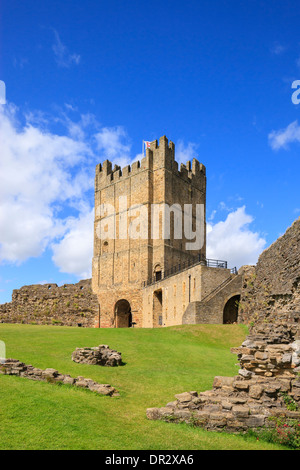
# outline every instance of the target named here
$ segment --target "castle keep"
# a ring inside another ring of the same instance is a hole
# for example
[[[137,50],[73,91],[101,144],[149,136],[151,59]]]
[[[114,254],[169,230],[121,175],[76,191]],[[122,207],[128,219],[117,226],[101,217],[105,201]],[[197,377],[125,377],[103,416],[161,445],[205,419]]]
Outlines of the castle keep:
[[[12,302],[0,306],[0,321],[15,323],[33,323],[108,328],[130,327],[134,326],[151,328],[184,324],[211,323],[232,323],[238,321],[238,303],[241,293],[243,274],[229,269],[226,261],[206,259],[206,168],[195,159],[179,166],[175,159],[175,145],[164,136],[160,140],[151,142],[144,158],[123,169],[107,160],[96,166],[95,189],[94,254],[92,264],[92,280],[81,281],[77,284],[59,287],[55,284],[42,286],[25,286],[13,292]]]
[[[164,136],[160,140],[151,142],[145,156],[142,160],[122,169],[107,160],[96,167],[95,188],[95,215],[93,271],[92,280],[93,292],[97,294],[100,306],[100,313],[96,326],[105,327],[155,327],[186,323],[223,323],[224,306],[229,299],[240,294],[241,278],[229,270],[225,261],[206,260],[206,224],[205,220],[206,196],[206,167],[195,159],[179,166],[175,159],[175,145]],[[204,311],[202,301],[205,297],[206,302]]]

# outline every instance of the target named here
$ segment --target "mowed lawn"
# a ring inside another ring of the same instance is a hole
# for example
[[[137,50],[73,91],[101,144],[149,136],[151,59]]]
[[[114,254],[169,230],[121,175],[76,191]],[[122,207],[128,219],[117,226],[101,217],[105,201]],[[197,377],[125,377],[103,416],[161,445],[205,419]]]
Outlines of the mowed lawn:
[[[240,436],[210,432],[183,424],[168,423],[148,420],[145,413],[147,408],[163,406],[174,399],[175,394],[191,390],[204,391],[212,388],[214,375],[235,375],[238,369],[236,356],[230,354],[230,347],[241,345],[248,331],[242,325],[204,325],[182,326],[159,329],[90,329],[48,326],[0,324],[0,339],[6,343],[6,355],[40,368],[53,368],[76,377],[81,375],[101,383],[108,383],[120,390],[120,397],[102,397],[89,391],[69,386],[48,384],[17,377],[0,375],[0,449],[54,449],[137,450],[252,449],[276,449],[281,447],[254,440],[246,440]],[[124,366],[113,368],[77,364],[71,361],[71,354],[76,347],[96,346],[100,344],[106,344],[122,353]]]

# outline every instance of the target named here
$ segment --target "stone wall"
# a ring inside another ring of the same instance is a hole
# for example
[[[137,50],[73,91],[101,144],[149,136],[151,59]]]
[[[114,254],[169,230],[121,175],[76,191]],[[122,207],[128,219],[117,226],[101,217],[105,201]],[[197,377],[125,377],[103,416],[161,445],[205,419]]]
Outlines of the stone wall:
[[[239,319],[250,324],[250,334],[240,348],[233,348],[232,352],[238,355],[240,367],[238,375],[231,377],[215,377],[212,390],[199,393],[195,391],[182,393],[175,396],[176,400],[161,408],[149,408],[146,415],[149,419],[179,422],[185,422],[203,427],[209,430],[237,432],[245,431],[250,428],[274,427],[278,417],[287,421],[287,426],[293,426],[291,420],[300,420],[300,301],[299,291],[300,270],[300,218],[275,243],[262,253],[256,266],[243,267],[243,283]]]
[[[167,277],[144,288],[142,292],[143,296],[143,327],[151,328],[158,325],[154,321],[156,316],[161,316],[160,326],[171,326],[186,323],[190,324],[201,323],[201,321],[197,321],[196,317],[190,313],[192,306],[200,304],[202,299],[212,292],[216,288],[225,281],[231,278],[230,269],[208,267],[200,264],[198,264],[172,276]],[[206,318],[206,323],[222,323],[223,312],[224,304],[220,301],[215,309],[211,309]],[[161,303],[160,308],[155,309],[155,295],[161,291]]]
[[[122,360],[121,353],[115,350],[110,349],[108,345],[100,345],[97,347],[93,347],[77,348],[72,354],[72,360],[77,363],[104,366],[113,367],[122,365]]]
[[[212,292],[203,298],[203,300],[190,303],[183,316],[182,321],[183,324],[221,324],[226,322],[224,318],[224,309],[228,300],[240,295],[242,284],[242,274],[229,274],[225,281],[219,285],[218,284],[214,290],[212,285]]]
[[[56,370],[52,368],[48,368],[44,370],[35,367],[31,365],[27,365],[15,359],[7,359],[2,363],[0,363],[0,374],[7,375],[12,375],[27,378],[31,380],[49,382],[47,383],[70,385],[87,389],[101,395],[110,396],[119,396],[119,392],[115,388],[108,384],[99,384],[91,379],[80,376],[73,378],[69,375],[65,374],[61,374]]]
[[[239,318],[241,322],[248,323],[255,322],[261,317],[271,317],[279,313],[300,312],[300,217],[292,225],[283,236],[282,236],[260,255],[257,265],[247,267],[245,271],[244,280],[240,304],[240,313]]]
[[[47,324],[73,326],[93,327],[99,315],[99,308],[97,296],[92,293],[91,284],[91,279],[83,280],[76,284],[69,284],[59,287],[55,284],[36,285],[24,286],[18,290],[14,290],[12,296],[12,302],[0,305],[0,322],[8,323]]]
[[[215,431],[242,432],[249,428],[274,427],[275,423],[274,418],[278,417],[295,420],[300,420],[300,329],[300,316],[278,319],[275,324],[260,323],[250,329],[250,334],[240,348],[233,348],[232,352],[238,355],[240,366],[238,375],[231,377],[215,377],[212,390],[202,392],[192,391],[175,395],[176,400],[161,408],[149,408],[146,412],[148,419],[175,422],[184,422]]]

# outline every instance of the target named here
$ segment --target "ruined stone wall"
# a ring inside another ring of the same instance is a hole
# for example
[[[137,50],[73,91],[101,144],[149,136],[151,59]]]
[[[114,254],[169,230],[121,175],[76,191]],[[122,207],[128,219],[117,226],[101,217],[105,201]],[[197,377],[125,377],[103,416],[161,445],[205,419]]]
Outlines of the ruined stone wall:
[[[250,329],[250,334],[240,348],[232,348],[232,353],[237,354],[240,364],[240,368],[237,375],[233,377],[215,377],[212,390],[201,392],[194,391],[181,393],[175,396],[176,400],[161,408],[149,408],[146,413],[148,418],[152,420],[161,420],[173,422],[186,422],[212,431],[245,432],[248,428],[275,427],[277,417],[288,420],[300,420],[300,333],[299,322],[300,318],[295,315],[288,319],[284,318],[271,324],[259,323]]]
[[[89,378],[85,378],[81,376],[74,378],[67,374],[62,374],[53,368],[41,369],[35,367],[31,365],[28,365],[16,359],[7,359],[0,363],[0,374],[21,377],[36,381],[41,381],[53,384],[61,384],[74,386],[86,389],[98,394],[106,396],[119,396],[119,392],[109,384],[100,384]]]
[[[73,326],[93,327],[98,317],[99,311],[97,296],[92,293],[91,280],[83,280],[76,284],[69,284],[59,287],[55,284],[36,285],[24,286],[20,289],[13,291],[12,298],[12,302],[0,305],[0,321],[5,323],[46,324]]]
[[[231,377],[215,377],[212,390],[201,392],[194,391],[181,393],[175,396],[176,400],[161,408],[148,408],[147,413],[148,419],[191,423],[209,430],[237,432],[244,431],[250,428],[276,427],[276,418],[286,420],[287,431],[293,432],[293,422],[300,423],[300,306],[299,291],[300,269],[300,218],[272,245],[262,253],[256,267],[243,267],[241,311],[242,321],[250,322],[250,333],[240,348],[232,348],[232,353],[237,354],[240,366],[237,376]]]
[[[279,313],[300,312],[300,217],[292,225],[283,236],[282,236],[260,255],[257,265],[250,267],[245,267],[244,279],[240,307],[240,313],[239,317],[241,322],[249,323],[257,321],[261,317],[266,318],[278,315]]]

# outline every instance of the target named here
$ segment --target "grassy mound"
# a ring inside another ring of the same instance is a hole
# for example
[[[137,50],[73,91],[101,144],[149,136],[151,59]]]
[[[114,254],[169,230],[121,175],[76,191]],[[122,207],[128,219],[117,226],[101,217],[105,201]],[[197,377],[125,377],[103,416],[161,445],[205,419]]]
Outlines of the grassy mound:
[[[50,385],[42,382],[34,382],[24,378],[0,375],[0,449],[99,449],[108,450],[139,449],[154,450],[235,449],[276,449],[274,445],[227,434],[207,432],[199,428],[147,420],[145,413],[147,407],[163,406],[174,399],[175,394],[192,390],[202,391],[211,389],[214,375],[230,376],[237,374],[236,357],[230,353],[230,347],[239,346],[245,338],[247,331],[245,327],[238,325],[206,325],[182,326],[159,329],[86,329],[64,327],[0,324],[0,339],[6,343],[6,355],[43,369],[50,367],[75,377],[81,375],[101,383],[109,383],[120,391],[120,398],[101,397],[85,390],[67,386]],[[106,344],[122,353],[124,366],[113,368],[78,364],[71,361],[71,353],[78,347],[94,346]]]

